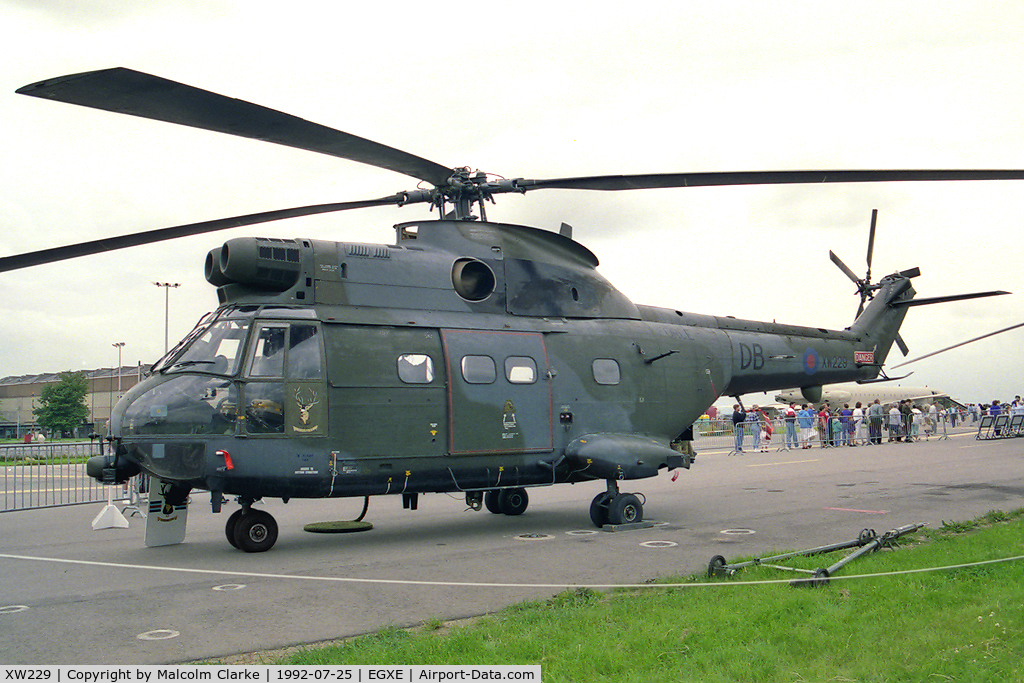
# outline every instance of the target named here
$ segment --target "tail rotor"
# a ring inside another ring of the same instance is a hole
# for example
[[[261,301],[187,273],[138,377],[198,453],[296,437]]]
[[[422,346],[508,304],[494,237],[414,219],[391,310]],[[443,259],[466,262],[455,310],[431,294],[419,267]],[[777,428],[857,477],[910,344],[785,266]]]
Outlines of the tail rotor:
[[[829,252],[830,260],[857,286],[857,290],[860,300],[855,318],[859,317],[863,311],[867,302],[872,299],[879,287],[878,283],[871,283],[871,271],[877,222],[878,210],[874,208],[872,211],[866,257],[867,269],[865,278],[858,278],[854,272],[833,251]],[[902,354],[906,357],[910,350],[902,338],[897,332],[895,341]],[[898,273],[901,277],[912,278],[920,275],[920,269],[916,267]]]

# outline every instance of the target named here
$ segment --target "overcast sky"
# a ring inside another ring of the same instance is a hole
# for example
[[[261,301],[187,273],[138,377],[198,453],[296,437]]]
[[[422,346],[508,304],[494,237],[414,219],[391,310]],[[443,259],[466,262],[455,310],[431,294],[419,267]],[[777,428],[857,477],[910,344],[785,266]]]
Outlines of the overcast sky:
[[[469,166],[506,177],[544,178],[615,173],[834,168],[1024,168],[1024,5],[1013,2],[828,3],[812,2],[479,3],[173,2],[5,0],[0,12],[0,256],[106,236],[299,205],[370,198],[416,187],[416,180],[356,163],[259,142],[15,95],[16,88],[45,78],[116,66],[129,67],[267,106],[417,154],[447,166]],[[564,220],[601,261],[601,272],[636,302],[690,311],[841,329],[851,323],[857,303],[853,285],[828,260],[831,247],[857,272],[863,272],[871,209],[880,209],[873,276],[920,266],[919,297],[1002,288],[1013,296],[912,309],[902,330],[913,357],[1023,320],[1024,181],[683,189],[612,193],[555,191],[499,196],[488,218],[556,230]],[[217,299],[201,273],[205,254],[231,237],[257,235],[387,243],[394,223],[428,217],[421,206],[371,209],[248,227],[0,275],[0,376],[114,366],[120,340],[125,364],[154,361],[164,350],[164,294],[152,281],[182,283],[169,294],[172,345]],[[1023,329],[915,364],[905,384],[928,385],[968,401],[1007,400],[1024,391]]]

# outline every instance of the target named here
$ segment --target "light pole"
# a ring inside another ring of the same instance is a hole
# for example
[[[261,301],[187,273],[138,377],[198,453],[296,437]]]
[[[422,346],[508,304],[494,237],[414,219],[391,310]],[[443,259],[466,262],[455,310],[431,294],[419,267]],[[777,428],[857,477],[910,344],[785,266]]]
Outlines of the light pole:
[[[125,345],[125,342],[119,342],[111,344],[118,349],[117,381],[117,398],[120,399],[121,395],[121,379],[122,373],[121,369],[122,365],[122,349]]]
[[[165,289],[165,356],[169,349],[169,340],[168,336],[169,320],[169,288],[178,288],[180,283],[153,282],[154,285]]]

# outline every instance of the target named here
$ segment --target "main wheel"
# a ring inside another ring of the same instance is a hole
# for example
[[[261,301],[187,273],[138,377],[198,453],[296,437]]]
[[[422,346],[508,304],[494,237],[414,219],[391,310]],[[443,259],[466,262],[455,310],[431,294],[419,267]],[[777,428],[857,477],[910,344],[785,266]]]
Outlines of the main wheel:
[[[608,522],[614,525],[627,524],[641,522],[643,518],[643,507],[638,497],[633,494],[624,493],[616,496],[609,502],[608,509]]]
[[[235,529],[239,519],[243,516],[244,509],[240,508],[230,515],[225,526],[225,533],[228,541],[235,549],[239,548],[237,541],[235,539]]]
[[[268,551],[275,543],[278,535],[278,527],[276,522],[270,514],[261,510],[251,510],[247,513],[242,515],[236,523],[234,537],[237,547],[246,552],[252,553]]]
[[[590,517],[594,525],[600,528],[609,523],[608,512],[608,505],[611,495],[607,492],[601,492],[593,500],[590,506]]]
[[[501,511],[507,515],[514,516],[523,514],[527,508],[528,504],[528,496],[526,490],[522,488],[517,488],[513,489],[503,489],[499,492],[498,499],[498,505]]]
[[[484,497],[484,505],[489,512],[496,514],[501,514],[502,510],[499,501],[499,497],[500,491],[496,489],[486,491]]]

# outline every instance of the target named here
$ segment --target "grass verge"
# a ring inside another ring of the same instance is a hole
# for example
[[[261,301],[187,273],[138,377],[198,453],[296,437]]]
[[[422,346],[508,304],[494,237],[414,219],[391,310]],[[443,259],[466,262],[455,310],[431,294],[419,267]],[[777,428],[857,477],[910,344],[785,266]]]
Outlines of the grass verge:
[[[548,600],[520,603],[462,626],[443,627],[437,618],[419,630],[389,628],[333,646],[301,650],[280,664],[541,664],[545,682],[572,681],[654,682],[659,681],[887,681],[1024,681],[1024,560],[916,573],[890,574],[1024,556],[1024,511],[994,512],[980,520],[946,523],[902,539],[901,548],[873,553],[846,566],[825,588],[797,589],[785,584],[729,585],[744,582],[794,578],[788,573],[763,567],[746,568],[729,580],[709,580],[704,577],[666,578],[664,583],[689,583],[694,587],[599,591],[582,588],[564,592]],[[793,559],[785,564],[811,569],[832,564],[849,550],[827,556]]]

